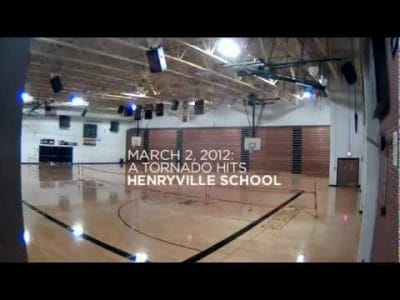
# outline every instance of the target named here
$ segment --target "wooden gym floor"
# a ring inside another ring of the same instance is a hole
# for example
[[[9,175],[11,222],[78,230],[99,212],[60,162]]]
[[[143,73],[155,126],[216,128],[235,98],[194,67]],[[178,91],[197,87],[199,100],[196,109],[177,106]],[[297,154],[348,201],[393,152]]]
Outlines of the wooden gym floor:
[[[358,211],[360,194],[356,188],[338,188],[328,187],[328,179],[281,173],[278,179],[283,183],[281,188],[251,187],[247,188],[215,186],[211,188],[211,200],[204,199],[204,187],[182,187],[177,186],[140,188],[126,185],[125,168],[116,165],[55,166],[21,165],[22,189],[25,230],[29,232],[28,255],[30,262],[130,262],[136,253],[146,253],[150,262],[181,262],[185,261],[218,262],[354,262],[357,256],[361,219]],[[70,230],[83,229],[83,236],[75,236]]]

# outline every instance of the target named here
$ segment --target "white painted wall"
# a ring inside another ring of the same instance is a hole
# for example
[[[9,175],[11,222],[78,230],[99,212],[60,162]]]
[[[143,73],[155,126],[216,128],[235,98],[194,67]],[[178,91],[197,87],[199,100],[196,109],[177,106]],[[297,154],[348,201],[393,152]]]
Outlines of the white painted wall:
[[[57,115],[72,115],[71,126],[68,130],[59,129],[59,117],[47,117],[43,115],[44,111],[39,109],[36,116],[24,116],[22,128],[21,162],[38,162],[40,139],[48,139],[63,140],[79,143],[74,148],[73,157],[74,163],[81,162],[116,162],[125,157],[125,146],[126,130],[135,126],[131,118],[121,117],[115,113],[111,114],[88,113],[84,118],[80,117],[80,111],[57,111]],[[141,120],[141,128],[223,127],[231,126],[235,127],[248,126],[252,116],[246,114],[242,103],[230,107],[223,105],[214,110],[206,110],[204,115],[193,116],[193,107],[189,107],[192,112],[189,122],[183,123],[181,117],[181,111],[175,112],[170,110],[166,107],[164,116],[158,118],[153,113],[153,120]],[[299,105],[275,104],[266,106],[257,125],[262,126],[284,126],[307,125],[330,125],[329,99],[324,99],[317,101],[306,101]],[[98,125],[98,140],[96,146],[82,146],[83,123],[93,123]],[[120,127],[118,133],[109,132],[110,120],[120,120]],[[260,107],[256,111],[256,118],[258,119]],[[247,106],[248,114],[251,114],[251,107]]]
[[[363,108],[364,102],[362,95],[357,92],[356,99],[357,104],[358,124],[357,132],[355,132],[355,122],[354,87],[341,84],[336,90],[341,90],[339,91],[330,91],[330,97],[331,101],[330,106],[330,115],[331,122],[330,131],[331,135],[330,146],[330,162],[329,185],[337,185],[337,158],[359,158],[359,184],[363,189],[361,180],[362,176],[362,171],[364,167],[364,158],[365,140],[364,133],[365,129]],[[351,156],[347,156],[349,151],[351,152]]]
[[[84,162],[118,162],[120,158],[125,158],[125,147],[126,131],[131,125],[125,122],[120,124],[118,133],[110,132],[110,119],[99,119],[99,115],[87,114],[85,118],[79,116],[72,117],[70,129],[59,129],[59,121],[58,117],[33,116],[24,116],[22,124],[21,149],[21,162],[38,162],[39,156],[39,147],[41,139],[55,139],[56,144],[60,140],[79,143],[73,147],[73,163]],[[82,142],[83,140],[83,123],[97,124],[98,141],[96,146],[84,146]],[[70,112],[60,113],[58,114],[73,115],[77,113]]]

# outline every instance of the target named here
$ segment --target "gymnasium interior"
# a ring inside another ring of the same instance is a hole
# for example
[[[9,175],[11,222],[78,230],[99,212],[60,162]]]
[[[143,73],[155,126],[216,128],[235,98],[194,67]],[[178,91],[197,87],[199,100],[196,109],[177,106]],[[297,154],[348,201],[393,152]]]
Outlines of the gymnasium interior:
[[[112,262],[116,263],[199,262],[203,263],[268,262],[306,263],[311,262],[399,262],[398,144],[399,122],[399,71],[398,38],[336,37],[95,37],[35,37],[31,38],[0,38],[0,93],[3,104],[0,130],[3,142],[0,158],[0,186],[3,194],[0,214],[0,262]],[[183,173],[185,181],[177,181]]]

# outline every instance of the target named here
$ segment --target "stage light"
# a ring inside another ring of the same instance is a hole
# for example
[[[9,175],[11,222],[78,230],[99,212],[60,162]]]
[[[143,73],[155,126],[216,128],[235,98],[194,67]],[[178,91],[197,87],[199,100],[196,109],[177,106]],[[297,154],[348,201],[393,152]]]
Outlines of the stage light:
[[[137,105],[133,103],[132,103],[130,104],[129,104],[132,111],[135,111],[137,107]]]
[[[352,154],[353,153],[349,150],[347,153],[347,155],[349,158]]]
[[[34,101],[34,99],[30,94],[26,92],[22,92],[21,97],[21,98],[24,104],[25,103],[30,103]]]
[[[217,47],[217,51],[226,57],[233,58],[237,57],[240,53],[240,48],[236,41],[232,39],[228,38],[222,38],[218,43]]]
[[[88,106],[88,102],[86,102],[83,98],[78,96],[73,96],[75,97],[72,97],[71,101],[71,105],[76,106]]]

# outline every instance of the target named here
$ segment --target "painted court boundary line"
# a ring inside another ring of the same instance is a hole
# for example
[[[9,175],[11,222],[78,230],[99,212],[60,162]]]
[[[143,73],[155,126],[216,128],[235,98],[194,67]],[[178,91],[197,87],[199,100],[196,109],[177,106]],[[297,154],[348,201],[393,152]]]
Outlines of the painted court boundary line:
[[[191,263],[196,262],[221,248],[227,244],[238,238],[245,233],[265,220],[288,204],[293,201],[306,191],[301,190],[293,196],[272,210],[267,213],[236,232],[226,238],[215,244],[195,255],[183,261],[185,263]]]
[[[80,237],[97,245],[105,249],[125,258],[126,258],[131,261],[135,261],[136,260],[136,256],[129,253],[125,251],[108,244],[100,240],[85,233],[83,233]],[[46,218],[54,223],[71,232],[73,232],[73,230],[70,226],[55,218],[39,209],[33,205],[29,203],[24,200],[22,200],[23,204],[24,204],[34,211]]]

